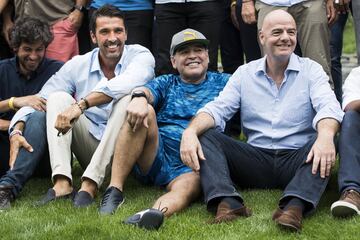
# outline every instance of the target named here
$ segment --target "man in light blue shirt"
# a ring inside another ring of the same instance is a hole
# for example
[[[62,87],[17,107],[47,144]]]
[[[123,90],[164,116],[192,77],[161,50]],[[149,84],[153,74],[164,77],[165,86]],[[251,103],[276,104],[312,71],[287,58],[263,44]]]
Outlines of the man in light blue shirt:
[[[307,58],[301,58],[293,54],[296,44],[297,31],[295,22],[291,15],[282,10],[275,10],[265,17],[263,27],[258,35],[266,56],[260,59],[239,67],[218,97],[198,111],[197,115],[183,134],[181,145],[182,159],[184,163],[200,173],[202,185],[208,209],[216,211],[215,223],[233,220],[241,216],[246,217],[251,215],[251,211],[244,204],[244,200],[236,190],[235,184],[247,188],[285,188],[284,194],[279,203],[279,207],[272,217],[279,226],[297,231],[301,230],[302,215],[315,209],[327,184],[331,168],[335,162],[335,146],[333,140],[342,120],[343,113],[328,82],[328,78],[320,65]],[[240,108],[244,132],[248,139],[247,143],[234,140],[210,128],[223,129],[225,121],[231,117]],[[204,132],[199,142],[198,137]]]
[[[324,69],[327,74],[331,78],[330,59],[330,34],[329,25],[333,24],[336,18],[336,11],[333,4],[333,0],[248,0],[244,0],[242,5],[244,5],[242,14],[244,17],[246,23],[253,23],[256,15],[257,19],[258,30],[262,29],[263,20],[266,15],[273,10],[281,9],[290,13],[294,18],[296,22],[298,30],[298,40],[301,50],[302,56],[307,57],[319,63]]]
[[[56,199],[73,197],[75,193],[72,183],[71,166],[72,150],[79,161],[81,166],[86,169],[82,177],[82,183],[80,191],[75,196],[74,203],[75,207],[83,207],[91,204],[98,188],[104,179],[106,168],[113,154],[113,147],[119,130],[125,114],[125,106],[129,100],[122,97],[130,93],[133,88],[144,84],[154,76],[154,59],[149,50],[139,45],[124,45],[127,36],[125,19],[122,12],[113,6],[105,5],[97,10],[93,15],[91,21],[91,37],[93,42],[97,43],[99,47],[84,55],[75,57],[66,63],[56,74],[52,76],[39,93],[40,96],[47,100],[46,129],[40,129],[33,134],[39,134],[39,138],[47,135],[54,187],[49,189],[47,193],[39,203],[44,204]],[[10,132],[21,130],[29,117],[35,111],[31,107],[26,107],[19,110],[12,120],[10,127]],[[17,151],[22,147],[27,145],[26,139],[18,143]],[[46,121],[44,116],[42,121]]]

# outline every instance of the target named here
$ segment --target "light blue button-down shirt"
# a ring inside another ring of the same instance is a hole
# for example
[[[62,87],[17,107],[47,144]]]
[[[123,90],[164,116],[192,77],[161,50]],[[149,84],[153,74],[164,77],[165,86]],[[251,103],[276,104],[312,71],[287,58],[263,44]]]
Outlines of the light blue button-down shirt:
[[[292,53],[281,85],[279,89],[275,83],[266,73],[266,57],[260,59],[239,67],[217,98],[198,111],[210,114],[214,119],[216,127],[223,131],[225,126],[225,122],[233,116],[236,111],[240,108],[242,122],[244,132],[248,139],[248,143],[254,146],[269,149],[298,149],[307,143],[316,133],[316,126],[319,121],[324,118],[332,118],[341,123],[343,117],[343,113],[339,104],[328,82],[329,79],[319,64],[307,58],[302,58]]]
[[[55,74],[48,80],[39,93],[40,96],[47,99],[51,93],[62,91],[66,92],[73,96],[78,101],[93,92],[101,92],[113,98],[113,100],[109,103],[90,108],[85,111],[85,115],[91,122],[89,131],[96,139],[100,140],[106,127],[107,121],[111,113],[113,104],[122,97],[130,93],[134,87],[141,86],[150,80],[154,78],[154,70],[155,62],[153,57],[149,50],[139,45],[125,45],[123,53],[120,60],[114,70],[116,77],[110,80],[107,79],[101,69],[98,56],[100,50],[97,48],[84,55],[74,57],[70,60]],[[16,113],[11,122],[9,130],[10,132],[14,125],[18,121],[26,121],[28,117],[35,110],[30,107],[23,107]]]
[[[299,3],[304,2],[309,0],[258,0],[256,1],[260,1],[266,4],[274,6],[288,6],[286,7],[292,6]]]

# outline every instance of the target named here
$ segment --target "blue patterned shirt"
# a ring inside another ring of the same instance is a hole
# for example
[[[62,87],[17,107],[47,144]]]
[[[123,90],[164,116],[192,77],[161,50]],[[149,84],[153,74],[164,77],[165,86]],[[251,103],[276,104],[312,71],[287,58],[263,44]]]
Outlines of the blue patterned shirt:
[[[164,75],[156,78],[145,85],[151,92],[154,97],[154,107],[157,113],[157,121],[160,133],[163,138],[169,138],[180,142],[182,133],[198,110],[207,103],[215,98],[223,88],[230,76],[229,74],[224,74],[213,72],[208,72],[205,80],[198,84],[191,84],[183,82],[178,75]]]

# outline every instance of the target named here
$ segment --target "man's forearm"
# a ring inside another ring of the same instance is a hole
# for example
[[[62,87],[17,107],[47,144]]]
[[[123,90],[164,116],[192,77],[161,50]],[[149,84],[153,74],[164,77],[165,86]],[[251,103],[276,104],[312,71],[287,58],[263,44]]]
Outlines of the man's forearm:
[[[88,4],[89,0],[75,0],[75,5],[80,6],[84,6],[84,7]]]
[[[345,109],[344,107],[345,112],[351,110],[355,111],[360,112],[360,100],[357,100],[353,101],[346,105]]]
[[[151,92],[148,88],[144,87],[137,87],[133,89],[131,93],[135,92],[136,91],[143,91],[146,95],[147,100],[149,104],[153,105],[154,101],[154,98]]]
[[[0,14],[1,14],[3,10],[6,6],[8,4],[8,0],[1,0],[0,3]]]
[[[0,119],[0,131],[7,131],[7,129],[8,129],[10,125],[10,121],[6,120]]]
[[[100,105],[108,103],[112,101],[112,98],[109,96],[103,93],[97,92],[92,92],[83,99],[77,102],[82,106],[82,109],[86,109],[91,107]]]
[[[187,131],[194,131],[194,133],[198,136],[199,136],[204,132],[209,129],[214,127],[215,126],[215,122],[213,118],[208,113],[202,112],[198,114],[195,117],[190,123],[186,130]]]
[[[325,137],[334,138],[336,134],[339,130],[340,125],[338,121],[334,119],[330,118],[323,118],[325,119],[321,119],[317,124],[317,127],[318,137]]]

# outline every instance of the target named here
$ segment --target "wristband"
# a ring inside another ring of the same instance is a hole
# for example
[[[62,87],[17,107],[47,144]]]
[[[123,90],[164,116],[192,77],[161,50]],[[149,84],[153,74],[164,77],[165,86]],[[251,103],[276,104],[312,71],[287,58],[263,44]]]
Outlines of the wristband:
[[[18,135],[22,136],[22,132],[23,131],[19,130],[16,129],[12,131],[9,136],[9,139],[11,139],[11,137],[15,136],[13,135]]]
[[[140,90],[136,90],[132,92],[131,96],[131,100],[134,98],[140,97],[144,97],[148,102],[147,97],[144,91]]]
[[[81,98],[81,101],[82,99],[85,103],[86,108],[87,110],[90,106],[90,105],[87,99],[85,98]]]
[[[11,110],[17,110],[14,106],[14,101],[15,97],[11,97],[8,102],[8,105]]]
[[[242,3],[246,3],[253,2],[253,0],[243,0]]]

